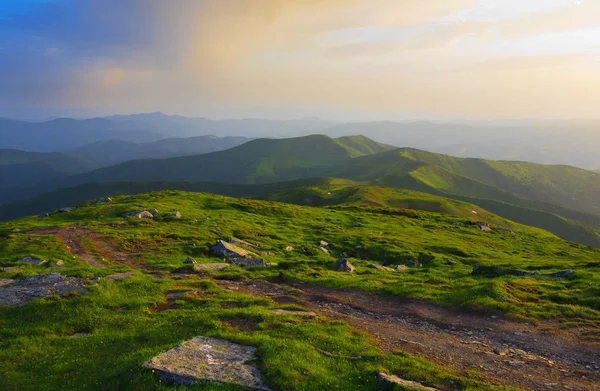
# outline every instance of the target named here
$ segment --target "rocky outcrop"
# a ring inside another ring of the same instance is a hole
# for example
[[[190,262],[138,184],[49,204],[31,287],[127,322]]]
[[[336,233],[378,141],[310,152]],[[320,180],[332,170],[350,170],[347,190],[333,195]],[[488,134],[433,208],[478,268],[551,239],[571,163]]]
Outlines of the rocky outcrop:
[[[256,360],[254,347],[239,345],[222,339],[199,336],[189,341],[184,342],[174,348],[147,361],[144,365],[149,368],[164,381],[176,385],[192,385],[210,382],[215,382],[240,386],[256,390],[270,390],[262,381],[262,376],[257,368],[248,364],[248,361]]]
[[[13,282],[0,288],[0,305],[16,306],[27,304],[30,300],[40,297],[57,295],[62,296],[72,293],[85,293],[89,291],[85,288],[85,280],[72,277],[66,277],[56,273],[42,274],[27,277]]]
[[[351,273],[354,272],[355,268],[348,260],[341,258],[343,259],[339,259],[336,263],[338,271]]]
[[[27,263],[32,265],[33,266],[39,266],[44,264],[48,262],[46,261],[36,257],[31,256],[27,256],[17,261],[20,263]]]
[[[222,240],[218,240],[216,244],[212,248],[213,252],[219,255],[223,256],[229,259],[236,258],[242,258],[249,257],[250,252],[242,248],[230,243],[226,242]]]

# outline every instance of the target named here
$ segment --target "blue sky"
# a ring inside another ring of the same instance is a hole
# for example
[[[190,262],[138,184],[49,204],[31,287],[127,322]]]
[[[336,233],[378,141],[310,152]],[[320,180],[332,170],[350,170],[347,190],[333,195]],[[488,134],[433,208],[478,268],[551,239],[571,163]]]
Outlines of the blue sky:
[[[220,117],[278,112],[308,115],[326,115],[339,118],[585,118],[599,117],[596,107],[600,104],[600,1],[592,0],[327,0],[177,0],[3,0],[0,6],[0,116],[15,117],[53,115],[63,113],[107,114],[151,111]]]

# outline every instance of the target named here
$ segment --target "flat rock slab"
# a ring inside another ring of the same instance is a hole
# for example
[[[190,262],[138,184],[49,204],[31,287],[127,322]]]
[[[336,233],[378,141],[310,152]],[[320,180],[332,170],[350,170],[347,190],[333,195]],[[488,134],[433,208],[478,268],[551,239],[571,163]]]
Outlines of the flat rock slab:
[[[410,390],[421,391],[439,391],[438,389],[425,386],[420,383],[403,379],[399,377],[394,375],[390,375],[382,373],[379,373],[378,376],[383,382],[390,384],[397,384],[401,386]]]
[[[195,264],[193,267],[194,271],[198,272],[205,271],[221,271],[225,269],[231,265],[227,263],[209,263],[207,264]]]
[[[17,306],[27,304],[30,300],[40,297],[57,295],[62,296],[73,292],[80,293],[84,293],[88,292],[84,285],[83,279],[71,277],[66,277],[56,273],[41,274],[17,280],[10,284],[0,287],[0,305]]]
[[[8,279],[0,278],[0,287],[2,287],[10,284],[16,281],[12,279]]]
[[[28,256],[19,260],[18,262],[23,263],[28,263],[34,266],[38,266],[46,263],[46,261],[35,257],[29,256]]]
[[[109,275],[105,278],[109,279],[107,280],[116,281],[130,278],[134,276],[134,273],[132,272],[119,272],[121,273],[116,273]]]
[[[256,359],[254,347],[239,345],[222,339],[199,336],[149,360],[144,365],[149,368],[164,381],[177,385],[194,385],[199,383],[216,382],[237,385],[258,390],[270,390],[263,384],[261,375],[257,368],[246,364],[247,361]]]
[[[314,316],[318,315],[314,312],[310,311],[297,311],[278,309],[273,309],[275,310],[270,311],[275,314],[284,315],[291,315],[310,316]]]

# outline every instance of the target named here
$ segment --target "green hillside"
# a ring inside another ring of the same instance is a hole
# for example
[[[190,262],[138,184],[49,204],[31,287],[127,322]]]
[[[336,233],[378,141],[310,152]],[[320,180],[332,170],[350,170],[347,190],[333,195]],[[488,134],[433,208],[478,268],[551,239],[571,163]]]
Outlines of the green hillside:
[[[481,159],[459,158],[412,149],[403,149],[401,153],[405,157],[444,168],[449,171],[468,177],[485,184],[515,195],[528,199],[556,205],[590,214],[600,214],[600,174],[570,166],[550,165],[543,165],[525,162],[503,161],[494,161]]]
[[[349,151],[351,157],[355,157],[374,154],[397,149],[397,147],[383,144],[376,142],[362,135],[356,136],[347,136],[336,138],[335,142]]]
[[[88,201],[69,212],[42,219],[31,217],[0,224],[0,279],[17,279],[48,272],[86,279],[88,292],[34,299],[23,307],[0,306],[3,337],[0,341],[0,365],[3,389],[76,389],[125,389],[168,390],[142,364],[148,359],[200,334],[256,347],[258,359],[255,363],[271,390],[336,389],[366,391],[382,389],[376,374],[383,371],[445,390],[511,390],[502,379],[491,379],[474,369],[455,371],[396,349],[381,349],[374,334],[357,333],[342,319],[325,316],[277,315],[274,310],[307,310],[296,295],[299,286],[323,288],[346,295],[358,291],[390,298],[411,298],[410,305],[442,311],[447,307],[466,316],[471,314],[524,328],[526,321],[560,325],[560,333],[583,329],[592,339],[600,319],[600,277],[599,250],[564,241],[542,230],[524,227],[517,232],[497,230],[483,232],[468,219],[437,213],[385,207],[420,201],[421,196],[413,192],[380,189],[342,181],[329,181],[313,187],[331,186],[332,194],[354,188],[366,192],[334,206],[313,207],[177,191],[165,191],[114,197],[113,203],[96,205]],[[194,271],[194,265],[183,262],[190,255],[201,265],[224,261],[209,250],[216,241],[234,236],[255,244],[270,266],[247,269],[231,265],[222,271]],[[495,277],[472,275],[475,264],[549,273],[571,268],[575,273],[565,278],[502,274]],[[238,289],[235,284],[265,286],[267,280],[279,285],[283,297],[260,297]],[[156,208],[162,215],[147,221],[121,217],[124,213],[141,208]],[[336,259],[344,254],[357,269],[351,274],[335,270]],[[24,266],[16,261],[29,254],[49,261],[48,265]],[[411,261],[425,264],[400,271],[374,269],[368,265],[411,265]],[[423,200],[462,210],[467,205],[430,196]],[[473,340],[479,328],[468,326],[471,334],[464,332],[465,340]],[[323,239],[330,244],[330,255],[322,251],[318,245]],[[230,389],[204,384],[196,389]],[[182,212],[181,220],[170,217],[174,209]],[[69,247],[59,235],[70,235]],[[362,206],[363,198],[377,207]]]
[[[0,188],[26,186],[32,185],[39,182],[52,180],[74,174],[90,171],[101,166],[89,160],[63,153],[46,153],[30,152],[12,149],[0,149]]]
[[[228,150],[206,154],[176,158],[136,160],[27,188],[6,189],[1,197],[1,202],[8,204],[15,200],[91,182],[135,181],[140,182],[164,181],[211,182],[246,184],[265,184],[304,178],[329,176],[364,182],[379,186],[414,190],[467,202],[514,221],[543,228],[563,238],[594,246],[600,246],[600,215],[594,213],[596,202],[600,202],[600,174],[565,166],[549,166],[518,162],[497,162],[478,159],[463,159],[406,148],[377,152],[391,148],[360,136],[346,137],[335,139],[320,135],[287,139],[258,139]],[[28,200],[30,206],[36,201]],[[214,191],[210,188],[201,190]]]

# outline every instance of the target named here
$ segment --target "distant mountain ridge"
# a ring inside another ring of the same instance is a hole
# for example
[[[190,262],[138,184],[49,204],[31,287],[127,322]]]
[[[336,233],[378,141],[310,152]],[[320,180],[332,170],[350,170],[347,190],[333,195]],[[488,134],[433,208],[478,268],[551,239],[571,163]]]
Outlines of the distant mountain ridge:
[[[274,120],[253,118],[214,120],[203,118],[192,118],[176,115],[167,115],[157,112],[78,120],[61,118],[37,123],[0,119],[0,148],[45,152],[61,152],[96,142],[114,139],[138,143],[155,141],[167,138],[183,138],[207,135],[214,135],[218,137],[239,136],[250,138],[283,138],[298,137],[313,134],[325,134],[333,138],[361,134],[378,142],[399,147],[409,147],[459,157],[469,157],[493,160],[527,161],[543,164],[564,164],[588,169],[600,167],[600,157],[595,150],[600,143],[600,123],[591,121],[557,121],[553,122],[529,121],[458,121],[454,122],[400,121],[339,122],[307,117],[293,120]]]

